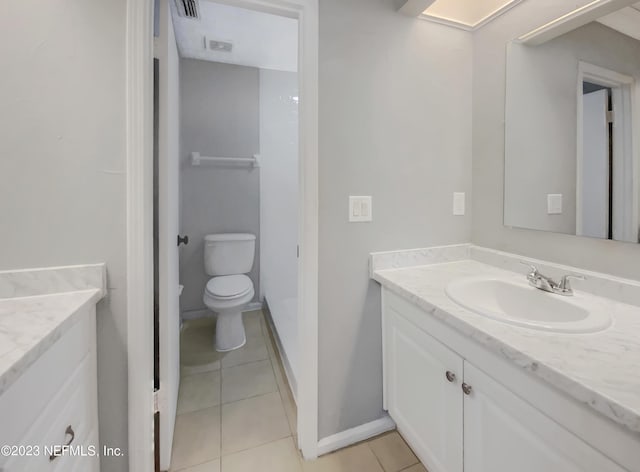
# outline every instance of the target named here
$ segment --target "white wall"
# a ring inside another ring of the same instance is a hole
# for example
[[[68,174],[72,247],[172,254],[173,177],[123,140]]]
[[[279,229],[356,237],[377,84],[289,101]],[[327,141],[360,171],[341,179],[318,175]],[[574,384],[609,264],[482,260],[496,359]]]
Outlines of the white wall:
[[[0,2],[0,56],[3,62],[0,83],[0,269],[22,268],[106,262],[108,273],[108,296],[97,306],[98,375],[100,438],[102,444],[128,450],[127,412],[126,301],[125,217],[126,213],[125,136],[125,46],[126,2],[122,0],[51,0],[45,1]],[[128,470],[128,457],[101,457],[102,472],[122,472]]]
[[[539,46],[533,47],[515,43],[509,44],[507,55],[506,149],[505,186],[505,223],[511,226],[576,234],[577,128],[577,105],[578,63],[582,61],[640,79],[640,41],[613,30],[598,23],[590,23]],[[547,196],[550,192],[563,194],[563,215],[547,215]]]
[[[194,168],[190,163],[190,153],[195,151],[204,156],[249,157],[259,152],[259,69],[183,58],[180,64],[181,113],[181,190],[182,200],[181,215],[182,233],[190,236],[190,243],[180,251],[180,278],[184,291],[180,301],[182,311],[206,309],[202,300],[205,285],[210,278],[204,271],[203,248],[203,238],[208,233],[242,232],[254,233],[257,237],[255,259],[253,269],[249,275],[255,287],[257,301],[259,292],[260,232],[259,224],[260,172],[259,168],[204,165]]]
[[[471,228],[470,218],[452,216],[452,195],[454,191],[466,191],[469,206],[471,201],[471,124],[472,50],[471,35],[467,32],[404,16],[396,11],[393,0],[322,0],[320,4],[319,141],[320,217],[319,330],[319,438],[378,419],[382,414],[382,377],[380,301],[380,287],[368,278],[368,253],[375,251],[469,242]],[[374,222],[350,225],[347,220],[348,195],[372,195]]]
[[[473,82],[473,228],[472,239],[474,243],[493,248],[604,272],[639,279],[640,252],[635,244],[599,240],[546,232],[507,228],[503,224],[504,164],[504,145],[506,45],[511,40],[590,1],[582,0],[568,3],[549,0],[528,0],[474,33]]]
[[[297,257],[298,229],[298,96],[297,73],[265,70],[260,70],[260,131],[261,179],[260,185],[261,277],[261,290],[267,301],[286,358],[285,363],[289,365],[293,385],[297,376],[298,338],[297,307],[298,261]]]
[[[158,155],[159,169],[158,181],[159,185],[159,306],[160,384],[159,405],[161,413],[160,418],[160,470],[169,470],[180,380],[180,314],[178,293],[179,277],[179,261],[176,237],[179,231],[180,134],[180,113],[179,58],[172,20],[168,6],[169,0],[161,0],[160,33],[158,40],[159,78],[158,90],[159,94],[159,151]]]

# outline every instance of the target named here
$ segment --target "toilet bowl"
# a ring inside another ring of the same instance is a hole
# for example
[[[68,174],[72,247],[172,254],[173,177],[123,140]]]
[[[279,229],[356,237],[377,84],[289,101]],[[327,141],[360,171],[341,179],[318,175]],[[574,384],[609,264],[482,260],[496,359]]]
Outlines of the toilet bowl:
[[[255,292],[251,280],[245,275],[234,275],[215,277],[208,282],[204,292],[203,300],[206,306],[217,314],[215,341],[215,349],[220,352],[225,352],[237,349],[245,345],[246,337],[242,317],[242,310],[253,298]]]
[[[255,293],[252,281],[246,274],[250,272],[254,262],[255,246],[255,235],[244,233],[206,234],[204,244],[204,260],[205,272],[212,277],[206,285],[203,296],[203,300],[206,306],[217,314],[215,341],[215,349],[220,352],[225,352],[240,348],[246,343],[246,339],[242,316],[242,312],[245,307],[253,298]]]

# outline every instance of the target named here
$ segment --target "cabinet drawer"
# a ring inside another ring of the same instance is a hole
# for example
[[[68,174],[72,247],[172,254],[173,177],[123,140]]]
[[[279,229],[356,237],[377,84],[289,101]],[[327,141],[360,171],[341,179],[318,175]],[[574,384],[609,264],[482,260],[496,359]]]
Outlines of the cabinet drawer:
[[[95,354],[91,351],[85,357],[60,390],[55,395],[42,413],[23,437],[8,444],[37,448],[37,454],[30,456],[14,456],[0,459],[0,469],[4,472],[14,472],[67,471],[72,464],[81,463],[87,466],[84,470],[90,470],[95,457],[79,457],[78,454],[91,454],[90,446],[94,446],[96,454],[98,452],[97,433],[97,400]],[[45,448],[66,444],[71,438],[65,432],[70,425],[75,438],[71,444],[74,448],[74,454],[69,454],[50,460],[50,451]]]
[[[80,320],[66,333],[16,380],[0,398],[0,416],[1,420],[0,435],[0,445],[12,445],[25,436],[30,428],[41,416],[47,406],[72,376],[82,361],[90,351],[95,351],[95,307],[90,307],[86,316],[80,316]]]

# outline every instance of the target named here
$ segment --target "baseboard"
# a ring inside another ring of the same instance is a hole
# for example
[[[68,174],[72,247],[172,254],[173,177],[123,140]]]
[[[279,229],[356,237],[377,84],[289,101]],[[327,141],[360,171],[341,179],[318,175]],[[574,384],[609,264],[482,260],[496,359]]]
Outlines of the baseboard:
[[[371,438],[396,428],[395,422],[386,414],[383,417],[373,421],[318,440],[317,452],[319,456],[341,449],[354,444]]]
[[[282,345],[275,326],[266,298],[264,300],[263,311],[266,322],[268,323],[275,340],[276,347],[283,365],[287,381],[294,400],[297,406],[297,381],[292,369],[290,362]]]
[[[197,310],[193,310],[183,311],[181,314],[181,320],[191,320],[196,319],[213,317],[213,312],[207,309],[199,309]]]
[[[261,302],[252,302],[248,304],[247,304],[243,312],[248,312],[255,311],[263,309],[263,303]]]
[[[205,308],[203,309],[191,310],[183,311],[181,315],[182,320],[190,320],[204,318],[210,318],[214,317],[214,313],[210,310]],[[246,305],[242,312],[249,312],[259,310],[263,308],[262,302],[252,302]]]

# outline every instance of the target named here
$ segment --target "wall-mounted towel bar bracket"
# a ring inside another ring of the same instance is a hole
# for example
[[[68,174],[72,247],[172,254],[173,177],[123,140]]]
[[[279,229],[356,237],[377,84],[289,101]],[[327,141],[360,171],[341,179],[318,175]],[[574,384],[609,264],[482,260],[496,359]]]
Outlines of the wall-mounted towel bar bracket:
[[[200,166],[204,164],[212,164],[235,165],[247,165],[253,168],[259,167],[259,155],[255,155],[252,157],[208,157],[202,156],[197,152],[191,152],[191,162],[193,166]]]

